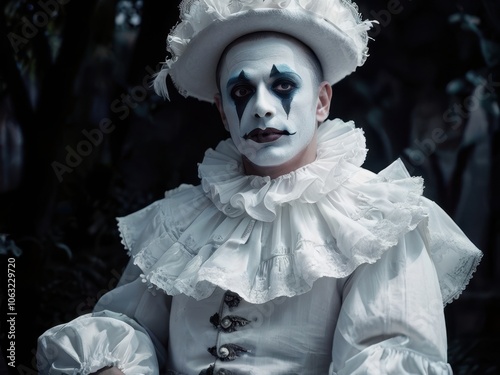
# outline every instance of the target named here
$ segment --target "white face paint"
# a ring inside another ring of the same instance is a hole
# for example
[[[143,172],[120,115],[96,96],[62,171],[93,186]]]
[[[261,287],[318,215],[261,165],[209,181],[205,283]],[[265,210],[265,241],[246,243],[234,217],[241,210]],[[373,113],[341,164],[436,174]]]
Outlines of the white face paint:
[[[220,85],[223,110],[231,137],[240,152],[256,165],[264,167],[281,165],[289,161],[309,146],[316,135],[317,125],[316,113],[319,89],[317,83],[317,79],[308,55],[304,48],[298,41],[273,35],[262,38],[246,40],[234,46],[229,50],[221,64],[220,71]]]

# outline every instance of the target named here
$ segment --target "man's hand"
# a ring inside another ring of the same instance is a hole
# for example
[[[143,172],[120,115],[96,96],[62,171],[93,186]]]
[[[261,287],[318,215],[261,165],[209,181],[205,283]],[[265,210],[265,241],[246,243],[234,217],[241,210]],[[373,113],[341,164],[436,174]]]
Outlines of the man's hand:
[[[124,373],[117,368],[115,367],[106,367],[94,373],[90,374],[91,375],[125,375]]]

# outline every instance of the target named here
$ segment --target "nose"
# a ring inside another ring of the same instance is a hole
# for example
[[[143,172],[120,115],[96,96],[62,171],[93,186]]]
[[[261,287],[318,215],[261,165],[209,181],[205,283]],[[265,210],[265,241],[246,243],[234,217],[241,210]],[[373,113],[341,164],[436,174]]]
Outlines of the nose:
[[[254,111],[254,115],[256,118],[273,117],[275,114],[275,110],[272,104],[272,98],[271,96],[264,87],[258,87],[255,94]]]

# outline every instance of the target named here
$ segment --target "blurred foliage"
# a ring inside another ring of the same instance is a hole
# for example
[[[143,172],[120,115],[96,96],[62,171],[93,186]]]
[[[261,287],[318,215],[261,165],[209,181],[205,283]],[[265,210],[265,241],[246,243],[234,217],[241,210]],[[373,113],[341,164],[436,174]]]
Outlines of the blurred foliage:
[[[449,357],[449,361],[452,365],[454,375],[499,375],[500,369],[497,356],[498,356],[499,342],[498,338],[476,338],[478,337],[465,340],[454,340],[449,343],[449,348],[448,353]]]
[[[117,29],[135,29],[139,27],[141,23],[141,12],[143,4],[142,0],[129,1],[127,0],[118,1],[115,22]]]
[[[0,234],[0,255],[13,257],[19,257],[22,253],[22,251],[9,236],[8,236],[4,234]]]
[[[4,15],[9,33],[8,36],[15,53],[14,56],[20,64],[21,69],[31,71],[31,75],[38,74],[43,74],[43,69],[36,70],[35,68],[37,63],[45,63],[38,58],[40,53],[48,53],[52,61],[56,56],[61,43],[61,34],[63,27],[63,23],[66,15],[64,7],[55,2],[56,6],[42,7],[41,4],[48,4],[51,2],[47,2],[28,0],[19,0],[17,1],[7,1],[4,10]],[[37,43],[30,43],[31,40],[36,38]],[[42,39],[46,39],[46,43],[40,43]]]

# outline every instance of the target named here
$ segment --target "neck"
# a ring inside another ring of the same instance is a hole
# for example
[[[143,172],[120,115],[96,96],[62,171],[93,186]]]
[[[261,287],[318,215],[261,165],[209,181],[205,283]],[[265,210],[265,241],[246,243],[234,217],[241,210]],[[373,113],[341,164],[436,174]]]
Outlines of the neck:
[[[317,145],[316,134],[313,139],[305,149],[288,161],[280,165],[274,166],[259,166],[253,163],[243,155],[243,164],[246,175],[269,176],[271,180],[294,171],[306,165],[311,163],[316,159]]]

